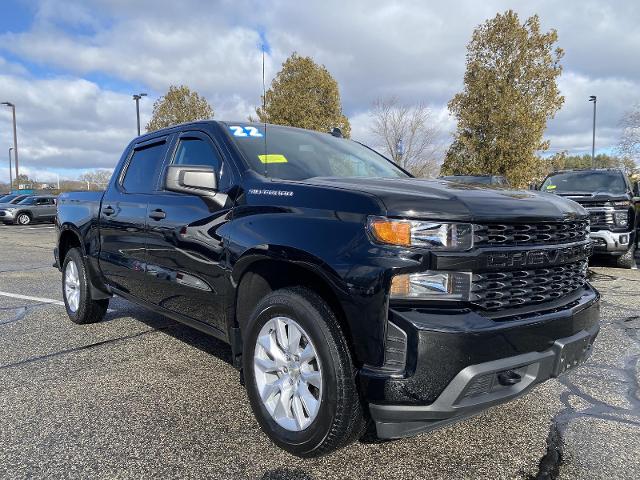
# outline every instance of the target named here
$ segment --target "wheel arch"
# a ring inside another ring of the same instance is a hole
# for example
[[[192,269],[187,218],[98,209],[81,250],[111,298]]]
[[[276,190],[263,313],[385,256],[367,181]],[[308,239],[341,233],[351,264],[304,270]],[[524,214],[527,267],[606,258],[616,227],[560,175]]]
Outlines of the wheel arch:
[[[270,248],[265,251],[255,250],[248,252],[239,259],[232,272],[232,284],[234,288],[230,319],[232,323],[230,327],[239,329],[239,333],[243,339],[247,323],[254,308],[261,298],[273,291],[287,287],[300,286],[310,289],[320,296],[334,312],[349,346],[354,362],[357,362],[352,334],[347,316],[341,300],[347,293],[344,287],[340,285],[337,274],[320,260],[304,252],[294,249],[274,249]],[[237,345],[242,346],[240,341]]]

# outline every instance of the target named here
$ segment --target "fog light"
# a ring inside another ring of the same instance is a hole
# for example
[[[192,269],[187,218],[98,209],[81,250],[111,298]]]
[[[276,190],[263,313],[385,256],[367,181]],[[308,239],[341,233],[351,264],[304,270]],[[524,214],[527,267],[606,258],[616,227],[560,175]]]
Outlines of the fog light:
[[[396,275],[392,279],[390,292],[391,298],[435,299],[452,300],[469,300],[471,281],[471,273],[465,272],[453,272],[427,271],[418,273]]]

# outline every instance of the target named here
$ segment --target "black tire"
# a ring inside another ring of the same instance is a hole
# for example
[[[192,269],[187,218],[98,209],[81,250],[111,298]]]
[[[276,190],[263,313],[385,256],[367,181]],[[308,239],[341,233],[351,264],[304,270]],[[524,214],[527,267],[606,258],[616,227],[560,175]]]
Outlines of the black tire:
[[[635,256],[636,246],[634,241],[629,247],[629,248],[623,255],[616,257],[616,266],[620,268],[631,269],[636,265],[635,260]]]
[[[251,316],[245,329],[243,353],[243,368],[248,396],[254,413],[262,429],[276,445],[299,457],[317,457],[328,453],[356,440],[363,431],[365,423],[362,406],[355,383],[356,373],[345,337],[333,312],[320,296],[305,288],[297,287],[278,290],[267,295],[258,305]],[[287,430],[278,424],[271,415],[260,397],[254,371],[254,357],[258,335],[264,325],[276,316],[285,316],[295,321],[306,331],[322,366],[321,373],[323,385],[316,417],[307,427],[300,431]]]
[[[32,218],[30,214],[26,212],[21,212],[16,215],[14,223],[15,222],[16,225],[28,225],[32,222]]]
[[[81,252],[78,248],[72,248],[67,253],[64,260],[62,271],[62,290],[64,301],[68,316],[74,323],[81,324],[95,323],[101,321],[105,316],[110,299],[92,300],[87,272],[86,264]],[[66,271],[72,261],[77,269],[79,285],[78,289],[79,293],[79,300],[75,309],[70,305],[70,301],[67,297],[67,278]]]

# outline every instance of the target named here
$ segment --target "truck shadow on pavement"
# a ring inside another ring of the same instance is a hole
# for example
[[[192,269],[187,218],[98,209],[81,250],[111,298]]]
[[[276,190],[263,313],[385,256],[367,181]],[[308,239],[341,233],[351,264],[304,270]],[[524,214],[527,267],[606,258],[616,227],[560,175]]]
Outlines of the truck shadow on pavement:
[[[131,318],[147,325],[151,330],[148,332],[158,331],[169,335],[180,341],[185,343],[217,358],[232,366],[232,359],[230,346],[224,342],[188,326],[182,324],[162,315],[138,306],[123,299],[115,297],[111,300],[109,310],[102,322],[108,322],[126,318]]]

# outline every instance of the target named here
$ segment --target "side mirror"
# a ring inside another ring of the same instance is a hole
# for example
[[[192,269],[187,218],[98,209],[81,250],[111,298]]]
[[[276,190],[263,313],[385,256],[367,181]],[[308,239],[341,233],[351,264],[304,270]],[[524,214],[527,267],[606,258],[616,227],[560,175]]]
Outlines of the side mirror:
[[[172,165],[167,168],[166,172],[165,189],[172,191],[203,196],[209,196],[214,195],[217,191],[217,180],[215,172],[213,168],[208,166],[190,165]]]
[[[529,185],[529,190],[539,190],[539,186],[537,184],[533,183],[532,183],[530,184]]]

